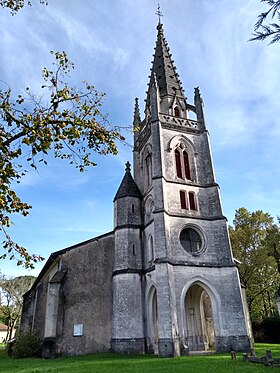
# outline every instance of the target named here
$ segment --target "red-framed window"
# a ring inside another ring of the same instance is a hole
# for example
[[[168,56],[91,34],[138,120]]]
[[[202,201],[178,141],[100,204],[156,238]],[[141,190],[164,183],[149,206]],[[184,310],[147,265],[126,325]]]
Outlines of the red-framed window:
[[[191,180],[191,173],[190,169],[189,158],[188,154],[184,149],[183,153],[183,157],[184,165],[185,175],[186,179]]]
[[[191,171],[188,153],[187,152],[186,150],[182,151],[177,148],[175,150],[175,158],[176,170],[176,174],[178,178],[183,179],[192,180],[191,175]]]
[[[189,192],[188,194],[189,200],[189,204],[190,210],[197,210],[196,206],[195,197],[195,193],[193,192]]]
[[[183,209],[187,209],[186,193],[184,191],[180,191],[180,200],[181,208]]]
[[[183,179],[182,167],[181,160],[181,155],[178,149],[175,149],[175,155],[176,169],[177,177]]]

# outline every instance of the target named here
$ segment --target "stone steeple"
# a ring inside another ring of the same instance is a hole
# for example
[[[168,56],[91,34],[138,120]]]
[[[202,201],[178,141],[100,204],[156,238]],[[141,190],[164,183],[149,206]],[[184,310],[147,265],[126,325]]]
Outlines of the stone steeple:
[[[158,23],[157,30],[158,30],[155,50],[154,57],[152,64],[150,80],[147,95],[147,105],[149,104],[150,98],[150,91],[153,81],[155,75],[158,85],[160,98],[167,96],[174,96],[174,94],[181,98],[185,97],[183,88],[180,80],[179,79],[179,75],[176,71],[176,67],[172,58],[168,44],[164,36],[163,25],[160,23]]]
[[[142,195],[142,240],[144,281],[145,285],[143,298],[146,302],[146,349],[162,356],[175,356],[180,354],[182,346],[190,351],[206,350],[215,345],[216,351],[223,351],[233,347],[237,350],[247,349],[249,341],[237,269],[233,260],[228,234],[226,218],[223,216],[218,185],[215,179],[208,132],[205,125],[203,101],[199,89],[195,88],[193,104],[188,103],[167,43],[164,37],[163,27],[160,21],[157,26],[157,38],[148,87],[145,112],[145,117],[135,135],[134,148],[134,174],[135,182]],[[228,323],[230,317],[232,322]]]

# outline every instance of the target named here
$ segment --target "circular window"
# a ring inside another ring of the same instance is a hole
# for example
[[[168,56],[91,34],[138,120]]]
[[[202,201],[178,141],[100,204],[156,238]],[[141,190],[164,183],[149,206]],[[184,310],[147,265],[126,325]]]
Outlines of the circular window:
[[[202,239],[200,235],[197,231],[192,228],[186,227],[188,228],[183,229],[180,235],[180,242],[184,249],[188,252],[192,254],[197,254],[201,252],[202,250]]]

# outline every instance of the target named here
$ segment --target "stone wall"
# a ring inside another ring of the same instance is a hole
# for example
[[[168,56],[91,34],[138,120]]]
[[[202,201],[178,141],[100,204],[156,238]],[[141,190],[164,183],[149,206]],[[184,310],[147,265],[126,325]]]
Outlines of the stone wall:
[[[114,233],[110,233],[53,254],[50,258],[45,269],[41,273],[39,279],[31,290],[25,297],[21,323],[21,332],[33,331],[39,334],[46,350],[43,354],[47,357],[59,355],[75,355],[106,351],[110,351],[110,345],[112,321],[112,276],[114,256]],[[46,309],[52,305],[48,304],[53,301],[53,296],[48,298],[48,291],[52,291],[50,283],[58,271],[65,273],[60,284],[56,286],[58,290],[55,295],[58,299],[56,327],[56,336],[49,338],[50,331],[46,319]]]

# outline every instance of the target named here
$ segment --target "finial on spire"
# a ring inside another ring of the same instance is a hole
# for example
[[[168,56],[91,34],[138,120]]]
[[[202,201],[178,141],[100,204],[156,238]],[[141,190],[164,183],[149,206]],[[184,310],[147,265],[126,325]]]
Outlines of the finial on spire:
[[[159,24],[161,24],[161,18],[163,15],[160,8],[160,4],[158,2],[158,5],[157,10],[155,14],[159,17]]]
[[[131,170],[131,166],[129,161],[127,161],[125,165],[126,166],[125,170],[126,172],[130,172]]]

